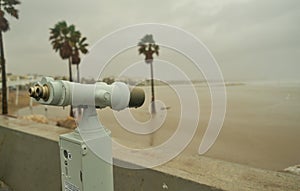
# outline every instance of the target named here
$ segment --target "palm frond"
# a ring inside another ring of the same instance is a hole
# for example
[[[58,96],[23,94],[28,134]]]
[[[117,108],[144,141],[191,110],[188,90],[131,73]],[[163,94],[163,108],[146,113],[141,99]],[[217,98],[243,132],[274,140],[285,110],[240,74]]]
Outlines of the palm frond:
[[[80,47],[80,51],[84,54],[87,54],[88,53],[88,49],[84,47]]]
[[[60,29],[68,27],[67,26],[67,25],[66,21],[62,21],[58,22],[55,26],[55,28],[60,28]]]
[[[146,46],[144,45],[142,46],[140,46],[139,50],[138,48],[139,54],[145,54],[146,50]]]
[[[11,6],[5,6],[4,9],[7,13],[17,19],[19,18],[18,11],[18,10]]]
[[[83,37],[79,42],[80,46],[81,45],[84,43],[84,40],[85,42],[87,38],[85,37]]]
[[[80,46],[86,47],[90,44],[86,43],[84,44],[83,44]]]
[[[51,36],[49,38],[50,41],[59,37],[60,37],[60,32],[58,28],[50,28],[50,32]]]
[[[2,8],[3,6],[3,10],[0,10],[0,30],[3,32],[5,32],[9,30],[9,23],[7,19],[5,17],[5,12],[12,16],[13,17],[17,19],[19,18],[18,10],[13,6],[20,4],[20,1],[16,0],[2,0],[0,1]]]
[[[159,56],[159,46],[155,44],[154,43],[153,49],[154,47],[154,51],[157,56]]]
[[[70,33],[76,32],[75,31],[75,26],[74,25],[70,25],[68,28]]]
[[[16,5],[21,4],[21,2],[17,0],[2,0],[3,6],[12,6]]]

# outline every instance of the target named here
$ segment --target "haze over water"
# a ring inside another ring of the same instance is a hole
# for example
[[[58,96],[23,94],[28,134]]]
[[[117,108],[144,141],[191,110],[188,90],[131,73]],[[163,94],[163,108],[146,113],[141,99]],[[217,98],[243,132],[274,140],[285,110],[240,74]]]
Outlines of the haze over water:
[[[299,116],[300,110],[300,87],[299,83],[264,83],[259,83],[246,84],[233,83],[226,86],[227,94],[227,107],[226,114],[223,126],[215,144],[204,156],[216,158],[248,165],[261,168],[276,170],[281,170],[292,165],[298,164],[300,160],[300,155],[298,145],[300,145],[300,130],[299,126],[300,122]],[[130,133],[120,126],[114,117],[110,107],[99,111],[100,121],[108,128],[112,131],[112,137],[119,142],[129,147],[136,148],[148,148],[151,137],[154,137],[154,145],[159,145],[166,141],[176,130],[180,117],[180,104],[178,98],[173,90],[167,86],[155,86],[157,99],[164,102],[166,108],[157,108],[159,114],[161,110],[167,109],[167,116],[163,125],[152,135],[146,135],[140,136]],[[207,126],[211,111],[211,104],[210,95],[208,87],[202,84],[196,84],[195,86],[199,99],[201,113],[197,131],[189,146],[184,150],[183,155],[197,155],[199,145],[203,137],[204,132]],[[148,107],[149,101],[149,97],[147,96],[146,104],[141,108],[131,110],[135,118],[141,121],[148,120],[150,116]],[[48,107],[47,114],[49,118],[62,118],[68,116],[68,109],[63,110],[62,108]],[[42,114],[45,112],[42,105],[33,109],[33,113]],[[19,111],[17,115],[25,115],[30,114],[30,110],[26,108]],[[150,95],[150,87],[144,86],[147,95]]]

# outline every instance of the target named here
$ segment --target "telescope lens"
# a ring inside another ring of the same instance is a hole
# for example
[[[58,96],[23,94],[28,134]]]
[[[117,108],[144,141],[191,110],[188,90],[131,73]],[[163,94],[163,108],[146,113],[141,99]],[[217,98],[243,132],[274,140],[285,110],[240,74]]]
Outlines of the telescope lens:
[[[142,106],[145,100],[145,94],[143,89],[139,88],[133,88],[130,93],[130,96],[129,107],[136,107],[134,108],[140,107]]]
[[[29,96],[32,97],[34,96],[34,91],[35,91],[34,87],[30,87],[28,91]]]

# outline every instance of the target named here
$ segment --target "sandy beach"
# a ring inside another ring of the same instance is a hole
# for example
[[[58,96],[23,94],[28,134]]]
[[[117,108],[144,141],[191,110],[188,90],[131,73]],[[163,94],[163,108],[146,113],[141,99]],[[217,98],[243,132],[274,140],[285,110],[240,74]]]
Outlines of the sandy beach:
[[[224,123],[221,131],[215,143],[212,147],[205,155],[210,157],[234,162],[264,169],[281,170],[287,167],[300,163],[300,154],[299,150],[300,140],[300,83],[254,83],[246,84],[230,85],[226,87],[227,93],[227,109]],[[134,148],[148,148],[151,141],[154,146],[164,143],[176,130],[180,116],[180,103],[178,98],[174,91],[167,86],[155,86],[156,94],[156,98],[165,104],[166,108],[157,108],[158,112],[161,111],[167,112],[167,117],[163,124],[155,133],[148,135],[139,135],[129,132],[123,128],[116,120],[111,109],[107,108],[98,111],[101,123],[107,128],[111,130],[113,138],[126,146]],[[200,84],[196,84],[195,86],[199,99],[201,113],[200,119],[196,133],[191,142],[181,155],[198,155],[198,149],[209,120],[211,112],[211,102],[209,90],[207,86]],[[63,109],[55,107],[48,106],[46,111],[44,106],[36,106],[31,110],[27,107],[15,112],[15,115],[21,116],[33,113],[46,115],[54,123],[55,120],[65,118],[68,114],[68,108]],[[140,109],[131,109],[133,116],[140,121],[147,121],[151,116],[148,108],[149,100],[147,96],[146,103]],[[150,94],[150,87],[143,87],[147,95]]]

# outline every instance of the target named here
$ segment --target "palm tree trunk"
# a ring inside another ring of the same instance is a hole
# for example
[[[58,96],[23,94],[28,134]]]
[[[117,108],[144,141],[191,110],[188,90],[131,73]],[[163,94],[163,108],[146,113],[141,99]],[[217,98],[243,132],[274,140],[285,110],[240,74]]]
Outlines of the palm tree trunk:
[[[153,61],[151,61],[150,64],[151,80],[151,114],[155,114],[156,112],[155,101],[154,86],[154,81],[153,66]],[[153,146],[154,144],[154,140],[155,132],[153,132],[152,134],[151,132],[150,139],[150,146]],[[152,128],[154,128],[153,126]]]
[[[73,81],[72,76],[72,69],[71,65],[72,67],[71,56],[68,60],[69,62],[69,81],[72,82]],[[73,107],[71,104],[70,110],[70,114],[68,114],[72,117],[74,117],[73,111]]]
[[[77,73],[77,82],[80,83],[79,69],[79,64],[76,65]]]
[[[150,64],[151,78],[151,112],[152,114],[156,113],[155,102],[154,86],[153,67],[153,63],[151,60]]]
[[[6,75],[5,60],[4,55],[4,51],[3,40],[2,31],[0,31],[0,54],[1,58],[0,59],[1,63],[2,77],[2,114],[4,115],[8,114],[8,110],[7,95],[7,88]]]
[[[72,64],[71,61],[71,57],[68,59],[69,63],[69,81],[72,82],[73,81],[72,74],[72,66],[71,68]]]
[[[79,64],[76,65],[77,73],[77,83],[80,83],[80,75],[79,68]],[[78,114],[77,112],[78,116],[81,116],[82,112],[81,108],[79,106],[77,109]]]

